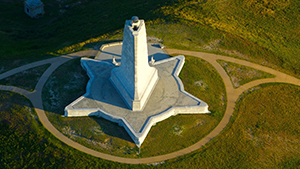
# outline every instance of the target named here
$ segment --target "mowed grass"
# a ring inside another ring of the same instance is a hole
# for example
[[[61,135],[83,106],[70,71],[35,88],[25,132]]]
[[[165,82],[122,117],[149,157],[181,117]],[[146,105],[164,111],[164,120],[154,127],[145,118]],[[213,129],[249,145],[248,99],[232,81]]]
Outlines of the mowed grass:
[[[252,81],[254,80],[266,78],[273,78],[277,76],[249,67],[245,66],[230,62],[228,62],[221,60],[217,60],[217,62],[221,64],[221,65],[230,77],[232,83],[235,88],[237,88],[242,85]]]
[[[83,78],[78,78],[74,80],[74,76],[79,77],[86,76],[81,67],[78,59],[70,61],[58,68],[51,76],[48,80],[43,91],[43,95],[44,107],[47,111],[47,115],[52,124],[65,135],[81,144],[96,150],[110,154],[120,156],[138,158],[166,154],[189,146],[195,143],[212,131],[221,119],[225,111],[226,105],[226,97],[224,84],[221,78],[210,64],[198,58],[187,56],[186,61],[180,76],[185,86],[185,90],[208,103],[211,114],[201,115],[180,115],[170,118],[155,125],[150,131],[147,137],[141,147],[140,152],[127,133],[124,128],[115,123],[110,122],[102,118],[90,117],[80,117],[76,118],[68,117],[62,117],[65,107],[80,96],[85,93],[86,81],[85,84]],[[77,82],[75,87],[73,81]],[[212,76],[215,80],[210,80]]]
[[[121,32],[125,21],[135,14],[146,21],[148,35],[159,38],[167,47],[174,48],[203,51],[234,56],[271,67],[295,76],[300,77],[298,61],[299,40],[298,3],[294,1],[259,2],[255,0],[247,1],[234,0],[230,1],[206,1],[202,2],[179,0],[175,2],[170,0],[162,2],[154,1],[133,2],[129,1],[106,2],[89,0],[81,1],[72,0],[62,1],[44,0],[46,13],[43,18],[36,20],[31,19],[23,12],[23,3],[15,0],[1,2],[0,8],[3,14],[0,18],[3,23],[0,27],[0,36],[5,43],[0,44],[1,59],[0,70],[5,71],[29,62],[89,48],[98,48],[100,43],[109,41],[111,36],[122,39]],[[66,4],[70,5],[69,9],[63,8]]]
[[[169,161],[162,168],[204,168],[213,166],[215,168],[297,168],[300,164],[300,141],[299,137],[300,131],[299,125],[300,117],[300,87],[286,84],[265,84],[244,93],[237,103],[232,120],[223,133],[205,147],[194,153],[185,156],[179,159]]]
[[[45,109],[47,111],[63,113],[63,110],[66,105],[73,101],[77,98],[85,93],[86,85],[89,79],[86,73],[80,65],[80,58],[76,58],[69,61],[62,65],[54,71],[48,79],[44,86],[42,96]]]
[[[38,81],[42,75],[47,69],[51,64],[46,64],[44,65],[32,68],[16,74],[0,80],[0,84],[5,85],[14,86],[22,88],[26,90],[33,91],[34,91],[36,85]]]
[[[222,118],[226,108],[227,97],[224,84],[222,79],[213,66],[207,62],[199,58],[191,56],[185,56],[185,63],[181,72],[179,76],[183,83],[186,91],[199,98],[207,103],[212,116],[218,117],[218,121]]]
[[[100,41],[106,41],[106,38],[117,33],[123,28],[125,21],[136,15],[146,20],[151,20],[159,16],[163,17],[160,12],[153,12],[160,7],[162,2],[165,5],[175,3],[171,0],[167,0],[163,2],[156,0],[147,0],[142,2],[132,1],[124,1],[120,0],[114,1],[76,0],[52,1],[54,0],[43,0],[45,7],[45,14],[43,18],[37,19],[31,19],[24,11],[24,6],[23,1],[17,0],[11,0],[9,1],[0,1],[0,8],[1,13],[0,18],[0,33],[0,38],[3,43],[0,43],[0,56],[1,60],[0,67],[0,72],[4,72],[11,69],[31,62],[61,55],[80,50],[83,50],[95,47],[93,43]],[[65,5],[71,6],[66,10]]]
[[[30,102],[28,99],[21,95],[11,92],[0,91],[0,128],[1,126],[0,135],[0,169],[17,168],[91,168],[147,168],[147,165],[129,165],[112,162],[98,158],[85,154],[66,145],[60,141],[45,129],[38,119],[37,115]]]
[[[6,24],[1,24],[0,29],[0,38],[7,43],[1,43],[0,46],[1,58],[5,60],[11,60],[25,58],[38,58],[44,55],[51,54],[55,54],[63,52],[70,52],[73,50],[67,51],[58,50],[68,46],[70,46],[87,40],[91,38],[95,38],[101,36],[105,37],[105,34],[112,33],[119,29],[122,29],[126,19],[130,19],[132,16],[136,15],[147,20],[150,20],[157,17],[160,14],[152,12],[160,7],[161,2],[157,0],[147,0],[142,2],[117,0],[117,1],[72,0],[60,1],[44,0],[45,8],[45,13],[44,17],[36,20],[31,18],[25,14],[24,9],[23,1],[15,0],[9,1],[0,1],[0,9],[2,13],[0,21]],[[171,0],[163,1],[163,4],[170,4],[174,2]],[[69,9],[65,9],[65,5],[70,5]]]
[[[205,1],[201,2],[180,0],[174,4],[151,1],[136,2],[151,10],[145,10],[134,3],[121,3],[112,1],[108,8],[102,8],[105,4],[99,1],[84,1],[80,4],[75,5],[69,10],[59,9],[59,1],[44,0],[46,12],[44,19],[32,20],[23,12],[23,1],[0,1],[1,12],[0,21],[5,24],[0,24],[0,37],[4,43],[0,43],[1,65],[0,72],[35,61],[82,49],[96,47],[90,42],[105,41],[108,36],[106,33],[114,35],[119,39],[119,33],[124,23],[124,18],[128,19],[135,14],[147,21],[148,35],[156,37],[161,40],[167,47],[203,51],[229,55],[271,67],[289,74],[299,77],[299,27],[299,1],[259,1],[255,0],[245,1],[236,0],[228,1]],[[213,166],[227,168],[234,166],[251,168],[255,163],[251,164],[259,153],[249,155],[241,148],[236,152],[232,152],[239,140],[233,141],[234,145],[221,134],[216,140],[220,137],[228,142],[219,141],[218,146],[197,154],[187,155],[174,162],[174,166],[167,162],[163,167],[195,168],[204,164],[204,167]],[[90,164],[96,168],[105,167],[116,167],[107,161],[101,165],[95,163],[103,161],[81,154],[77,156],[64,154],[63,151],[71,152],[71,150],[57,150],[55,146],[47,144],[48,148],[52,146],[54,150],[44,152],[43,158],[51,162],[42,166],[55,166],[66,165],[60,167],[72,166],[76,163],[80,167]],[[282,156],[283,162],[273,162],[284,168],[294,168],[299,166],[299,156],[296,152],[293,157]],[[30,136],[12,132],[11,137],[16,137],[11,143],[20,143],[18,138]],[[21,158],[10,158],[15,160],[15,164],[23,166],[28,163],[18,163]],[[173,130],[177,133],[181,128],[174,124]],[[50,135],[44,137],[49,141],[56,139]],[[62,5],[79,2],[77,1],[65,1]],[[3,133],[11,133],[11,130],[4,128]],[[273,168],[278,166],[268,164],[267,168]],[[218,147],[227,147],[232,149],[223,150]],[[15,148],[15,154],[23,149]],[[248,145],[244,143],[243,147],[247,150]],[[29,143],[34,143],[36,139],[31,139]],[[143,10],[136,13],[135,8]],[[202,80],[197,85],[203,86]],[[5,145],[1,153],[6,151]],[[250,159],[243,157],[245,153]],[[25,127],[21,122],[19,127]],[[217,142],[216,141],[208,145],[208,147]],[[85,161],[75,161],[81,158]],[[48,133],[44,129],[41,133]],[[238,138],[230,136],[232,140]],[[256,164],[260,169],[260,163]],[[283,111],[290,108],[285,107]],[[71,162],[65,159],[72,159]],[[97,38],[89,41],[93,37]],[[114,9],[118,9],[117,13]]]
[[[299,18],[299,10],[300,5],[299,1],[284,0],[268,1],[249,0],[249,1],[236,0],[226,1],[207,1],[199,2],[195,0],[189,1],[182,0],[176,5],[163,6],[161,9],[164,14],[170,16],[176,20],[182,20],[189,26],[188,30],[192,30],[196,28],[201,26],[209,27],[210,32],[217,32],[212,35],[223,34],[223,37],[219,35],[221,49],[233,50],[237,50],[244,54],[249,56],[253,62],[277,67],[299,77],[300,67],[299,56],[298,54],[300,49]],[[199,32],[198,36],[188,39],[199,41],[196,40],[206,36],[211,36],[212,34],[204,34],[208,32],[203,30],[203,34]],[[173,42],[177,43],[181,42]]]
[[[168,48],[197,51],[204,52],[213,53],[233,57],[245,60],[269,67],[286,73],[300,78],[299,71],[292,70],[292,67],[286,68],[282,66],[288,64],[282,57],[271,51],[271,50],[252,41],[247,39],[225,31],[213,28],[207,25],[196,22],[180,19],[175,21],[166,21],[162,22],[158,20],[152,22],[150,21],[147,27],[147,32],[149,37],[155,37]],[[293,55],[295,56],[290,57],[297,57],[297,55]]]
[[[195,168],[212,166],[220,168],[230,168],[234,167],[251,168],[297,168],[300,162],[299,153],[299,105],[300,91],[299,87],[285,84],[268,84],[262,86],[251,92],[244,95],[239,101],[232,121],[223,134],[203,148],[195,152],[176,159],[166,161],[166,163],[158,166],[161,168]],[[55,167],[73,168],[75,163],[77,167],[92,167],[99,168],[103,167],[116,168],[149,168],[144,165],[129,165],[110,162],[84,154],[63,144],[42,127],[38,120],[30,102],[22,96],[11,92],[4,92],[0,91],[1,101],[1,140],[0,144],[1,148],[1,168],[21,167],[30,168],[42,167],[46,166],[50,168]],[[248,102],[258,103],[252,105]]]

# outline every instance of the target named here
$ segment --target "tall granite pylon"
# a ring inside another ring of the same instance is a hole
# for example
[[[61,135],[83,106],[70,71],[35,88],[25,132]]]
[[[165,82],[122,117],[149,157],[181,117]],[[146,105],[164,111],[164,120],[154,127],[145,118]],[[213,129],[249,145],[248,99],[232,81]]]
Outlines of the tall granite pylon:
[[[110,80],[119,93],[122,97],[124,101],[127,105],[132,111],[142,111],[148,100],[152,92],[155,87],[158,80],[158,72],[156,68],[149,66],[148,59],[148,52],[146,34],[146,30],[144,20],[140,20],[135,16],[130,20],[126,20],[124,29],[123,38],[122,52],[121,57],[121,65],[115,68],[111,71],[111,75]]]

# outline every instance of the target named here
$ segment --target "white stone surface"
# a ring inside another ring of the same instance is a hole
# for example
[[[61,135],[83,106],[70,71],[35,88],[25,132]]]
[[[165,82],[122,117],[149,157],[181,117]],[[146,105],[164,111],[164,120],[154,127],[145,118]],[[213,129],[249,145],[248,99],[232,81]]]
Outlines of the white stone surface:
[[[81,60],[83,68],[85,68],[90,79],[87,86],[87,92],[82,96],[73,102],[65,108],[65,116],[68,117],[91,116],[96,116],[104,118],[113,122],[117,123],[124,128],[137,146],[140,147],[153,125],[170,117],[179,114],[198,114],[209,113],[207,104],[201,100],[186,92],[182,83],[178,76],[184,64],[184,56],[178,56],[156,62],[155,65],[159,71],[160,80],[159,84],[155,90],[146,107],[143,111],[135,113],[130,111],[123,107],[122,103],[122,99],[117,96],[118,95],[113,87],[104,87],[110,85],[111,85],[108,80],[99,86],[99,81],[105,81],[109,76],[110,71],[114,65],[110,63],[102,61],[84,58]],[[103,72],[100,75],[99,72]]]
[[[110,80],[124,100],[125,102],[132,111],[141,111],[144,107],[148,100],[158,80],[158,75],[157,71],[154,67],[150,67],[148,61],[148,50],[147,45],[146,30],[145,25],[143,20],[139,20],[138,23],[134,23],[130,20],[126,20],[125,24],[123,38],[122,52],[121,59],[121,63],[120,67],[114,68],[111,73],[111,77]]]
[[[154,45],[150,45],[151,53],[152,66],[149,66],[149,58],[146,37],[146,31],[144,21],[140,20],[132,25],[132,21],[127,20],[125,24],[123,43],[116,43],[105,45],[101,47],[96,59],[81,58],[81,66],[86,70],[90,79],[87,85],[87,92],[82,96],[70,104],[65,109],[65,117],[88,116],[98,116],[119,124],[124,128],[137,146],[140,147],[153,125],[172,116],[179,114],[194,114],[209,113],[207,104],[201,100],[186,92],[182,83],[178,76],[184,64],[185,59],[183,55],[170,58],[164,52],[160,46]],[[116,65],[117,62],[114,57],[120,58],[121,54],[121,65]],[[122,51],[120,55],[120,47],[122,47]],[[155,61],[155,58],[162,58]]]

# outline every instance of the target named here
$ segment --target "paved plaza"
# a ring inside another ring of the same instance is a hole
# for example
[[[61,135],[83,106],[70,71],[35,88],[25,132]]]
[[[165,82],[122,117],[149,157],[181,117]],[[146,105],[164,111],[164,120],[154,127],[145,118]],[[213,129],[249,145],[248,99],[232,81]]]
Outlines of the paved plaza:
[[[81,58],[81,66],[86,70],[90,79],[86,88],[86,93],[67,106],[65,108],[65,117],[95,116],[104,118],[107,120],[117,123],[125,129],[137,147],[141,147],[142,144],[153,125],[170,117],[179,114],[200,114],[209,113],[208,106],[205,102],[185,91],[183,84],[178,76],[185,62],[185,57],[182,55],[170,58],[163,50],[160,44],[147,44],[146,27],[144,21],[135,16],[130,20],[126,20],[123,33],[123,42],[119,42],[102,45],[95,59]]]
[[[117,91],[109,80],[111,74],[111,70],[116,67],[112,62],[113,55],[119,57],[122,48],[121,44],[118,44],[102,49],[101,53],[98,53],[97,60],[83,58],[81,61],[83,66],[87,71],[90,77],[92,77],[87,86],[87,93],[66,107],[65,117],[86,116],[98,116],[114,122],[124,127],[139,148],[153,125],[172,116],[179,114],[194,114],[209,113],[207,104],[199,99],[184,91],[184,87],[178,75],[184,63],[184,56],[170,57],[160,48],[160,45],[150,44],[148,46],[149,51],[152,55],[149,56],[149,62],[152,56],[156,61],[153,66],[158,70],[159,78],[156,86],[145,107],[142,111],[133,111],[129,109]]]

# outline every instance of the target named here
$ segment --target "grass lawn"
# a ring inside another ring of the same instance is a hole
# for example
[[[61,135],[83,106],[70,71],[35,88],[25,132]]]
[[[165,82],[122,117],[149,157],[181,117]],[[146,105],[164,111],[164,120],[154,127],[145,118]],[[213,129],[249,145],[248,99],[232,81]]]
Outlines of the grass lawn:
[[[125,19],[129,19],[135,14],[146,21],[147,31],[150,39],[161,43],[170,48],[185,49],[215,53],[240,58],[276,69],[299,78],[300,74],[299,52],[300,48],[300,22],[299,1],[282,0],[268,1],[249,0],[245,1],[239,0],[221,1],[172,0],[160,1],[156,0],[130,1],[120,1],[70,0],[60,1],[44,0],[46,13],[43,18],[36,20],[31,19],[23,12],[23,1],[16,0],[0,1],[0,40],[0,73],[28,63],[76,51],[91,48],[97,48],[103,43],[122,39],[122,29]],[[193,153],[168,161],[159,167],[166,168],[198,168],[202,167],[227,168],[295,168],[300,166],[299,143],[299,87],[284,84],[276,85],[262,85],[253,91],[244,95],[239,101],[233,118],[224,131],[205,147]],[[79,168],[91,167],[98,168],[142,168],[148,166],[144,165],[135,166],[119,164],[92,157],[64,145],[45,130],[37,120],[28,100],[19,95],[0,91],[1,136],[0,149],[1,157],[0,168],[74,168],[75,164]],[[60,78],[59,74],[52,75],[63,83],[58,83],[53,80],[49,86],[57,86],[58,89],[45,86],[43,95],[44,105],[47,109],[49,118],[54,125],[59,125],[58,121],[66,120],[62,117],[63,107],[85,92],[85,85],[88,80],[75,58],[65,72],[78,72],[68,81]],[[186,90],[208,103],[212,112],[211,116],[202,116],[217,121],[221,119],[226,96],[223,87],[217,87],[220,83],[213,84],[201,74],[194,74],[184,69],[181,74]],[[191,118],[183,116],[169,118],[170,124],[159,123],[150,131],[149,136],[161,127],[168,126],[168,136],[183,141],[180,135],[188,134],[184,131],[197,123],[202,124],[202,120],[197,121],[198,117]],[[103,137],[102,132],[115,140],[126,140],[127,137],[120,128],[118,136],[111,134],[107,126],[114,125],[100,119],[84,118],[72,118],[83,123],[94,121],[99,127],[85,129],[85,133],[92,133],[87,140]],[[127,140],[127,146],[117,148],[123,156],[134,156],[137,150],[133,147],[131,142]],[[71,133],[76,130],[74,137],[80,133],[79,129],[75,129],[70,126],[63,131]],[[200,65],[206,64],[202,61],[187,57],[186,64],[190,61]],[[190,143],[174,146],[174,150],[192,143],[196,140],[188,140]],[[152,154],[143,146],[141,156]],[[191,69],[206,72],[196,65],[190,64]],[[102,145],[112,145],[112,139],[104,140]],[[65,9],[63,5],[70,5],[70,9]],[[206,135],[204,130],[199,136]],[[75,90],[70,90],[73,84]],[[170,150],[158,152],[165,153]],[[67,84],[67,87],[60,84]]]
[[[5,85],[14,86],[22,88],[29,91],[34,91],[36,85],[42,75],[47,69],[51,64],[46,64],[41,66],[40,66],[29,69],[11,76],[0,80],[0,84]]]
[[[273,78],[277,76],[258,70],[245,66],[240,65],[235,63],[223,61],[224,60],[218,60],[218,61],[230,77],[232,83],[235,88],[237,88],[242,85],[252,81],[254,80],[266,78]]]
[[[75,0],[56,1],[48,0],[44,0],[45,8],[45,17],[35,20],[26,15],[23,8],[23,1],[15,0],[9,1],[0,1],[0,10],[2,14],[0,21],[7,24],[1,24],[0,29],[0,38],[7,43],[1,43],[0,45],[1,59],[10,60],[33,57],[37,58],[49,54],[55,54],[63,52],[71,52],[59,50],[59,49],[85,41],[89,39],[101,36],[105,38],[105,34],[110,34],[123,27],[125,19],[129,19],[133,16],[136,15],[147,20],[150,20],[157,17],[158,13],[156,15],[153,11],[158,9],[161,4],[159,0],[146,0],[141,2],[131,1],[123,1],[119,0],[115,1],[103,1],[85,0],[81,1]],[[162,3],[165,4],[173,4],[173,0],[167,0]],[[65,9],[64,5],[69,5],[70,9]]]
[[[300,130],[299,126],[300,116],[299,117],[300,109],[300,87],[286,84],[266,84],[255,88],[252,92],[248,92],[243,95],[237,103],[235,110],[233,119],[223,132],[216,139],[209,143],[206,147],[201,149],[196,152],[177,159],[168,161],[162,168],[200,168],[210,166],[217,168],[297,168],[300,164],[300,155],[299,138]]]
[[[166,161],[166,163],[158,166],[161,168],[195,168],[213,166],[220,168],[236,167],[241,168],[294,168],[300,165],[299,142],[299,112],[300,88],[292,85],[282,84],[269,84],[261,86],[252,92],[248,92],[240,98],[234,114],[234,117],[223,133],[203,148],[193,153],[174,159]],[[30,102],[24,97],[14,93],[0,91],[1,115],[1,136],[0,149],[1,156],[6,158],[1,158],[1,168],[21,167],[24,168],[37,168],[47,166],[47,168],[60,167],[69,168],[73,168],[75,162],[77,167],[108,168],[149,168],[145,165],[129,165],[114,163],[93,157],[82,153],[61,143],[43,128],[39,122]],[[256,104],[248,104],[251,102]]]
[[[185,90],[208,103],[209,109],[212,113],[207,115],[180,115],[172,117],[153,126],[141,147],[141,153],[138,154],[139,151],[125,130],[117,124],[113,123],[101,118],[83,117],[74,118],[62,117],[64,113],[64,107],[80,96],[85,93],[86,81],[86,77],[85,73],[80,66],[79,59],[74,59],[59,67],[48,80],[43,91],[43,95],[44,107],[47,111],[48,118],[57,129],[72,139],[86,146],[106,153],[127,157],[146,157],[173,152],[189,146],[195,143],[212,131],[221,119],[225,111],[226,101],[225,87],[221,78],[210,64],[198,58],[187,56],[186,61],[180,76],[185,86]],[[61,72],[65,72],[62,76]]]
[[[4,169],[7,168],[75,168],[86,168],[143,168],[148,167],[145,165],[129,165],[112,162],[91,156],[87,155],[64,144],[47,131],[38,120],[37,115],[30,102],[28,99],[16,93],[0,91],[0,128],[1,126],[0,135],[0,168]]]
[[[207,1],[199,2],[195,0],[190,1],[182,0],[176,5],[171,5],[162,7],[164,14],[170,16],[176,20],[183,20],[188,26],[187,30],[192,30],[192,32],[200,32],[192,38],[187,37],[183,34],[178,35],[196,42],[201,42],[200,38],[205,42],[206,36],[211,37],[218,41],[221,49],[232,50],[237,50],[250,58],[252,61],[260,64],[269,65],[288,72],[299,77],[300,70],[299,53],[300,48],[299,17],[299,11],[300,5],[299,1],[285,1],[280,0],[270,1],[265,1],[251,0],[245,1],[241,0],[219,1]],[[200,31],[202,26],[208,27],[207,31]],[[177,41],[173,43],[181,43]]]
[[[79,1],[75,0],[57,1],[44,0],[46,13],[43,18],[36,20],[30,19],[23,11],[23,3],[16,0],[0,2],[0,9],[3,14],[0,20],[4,23],[0,27],[0,38],[6,42],[0,44],[0,55],[3,62],[0,63],[0,72],[29,62],[89,48],[98,48],[101,43],[110,41],[112,37],[122,40],[122,29],[125,19],[129,19],[135,14],[146,21],[148,35],[159,39],[166,47],[211,52],[240,58],[271,67],[295,76],[300,77],[298,52],[300,44],[298,15],[299,3],[295,1],[277,1],[268,3],[265,1],[260,3],[256,0],[244,1],[238,0],[224,1],[209,1],[199,2],[195,0],[188,1],[184,0],[167,0],[163,2],[155,0],[139,2],[127,1],[126,3],[121,1],[107,2],[89,0]],[[70,5],[70,9],[63,8],[66,4]]]

